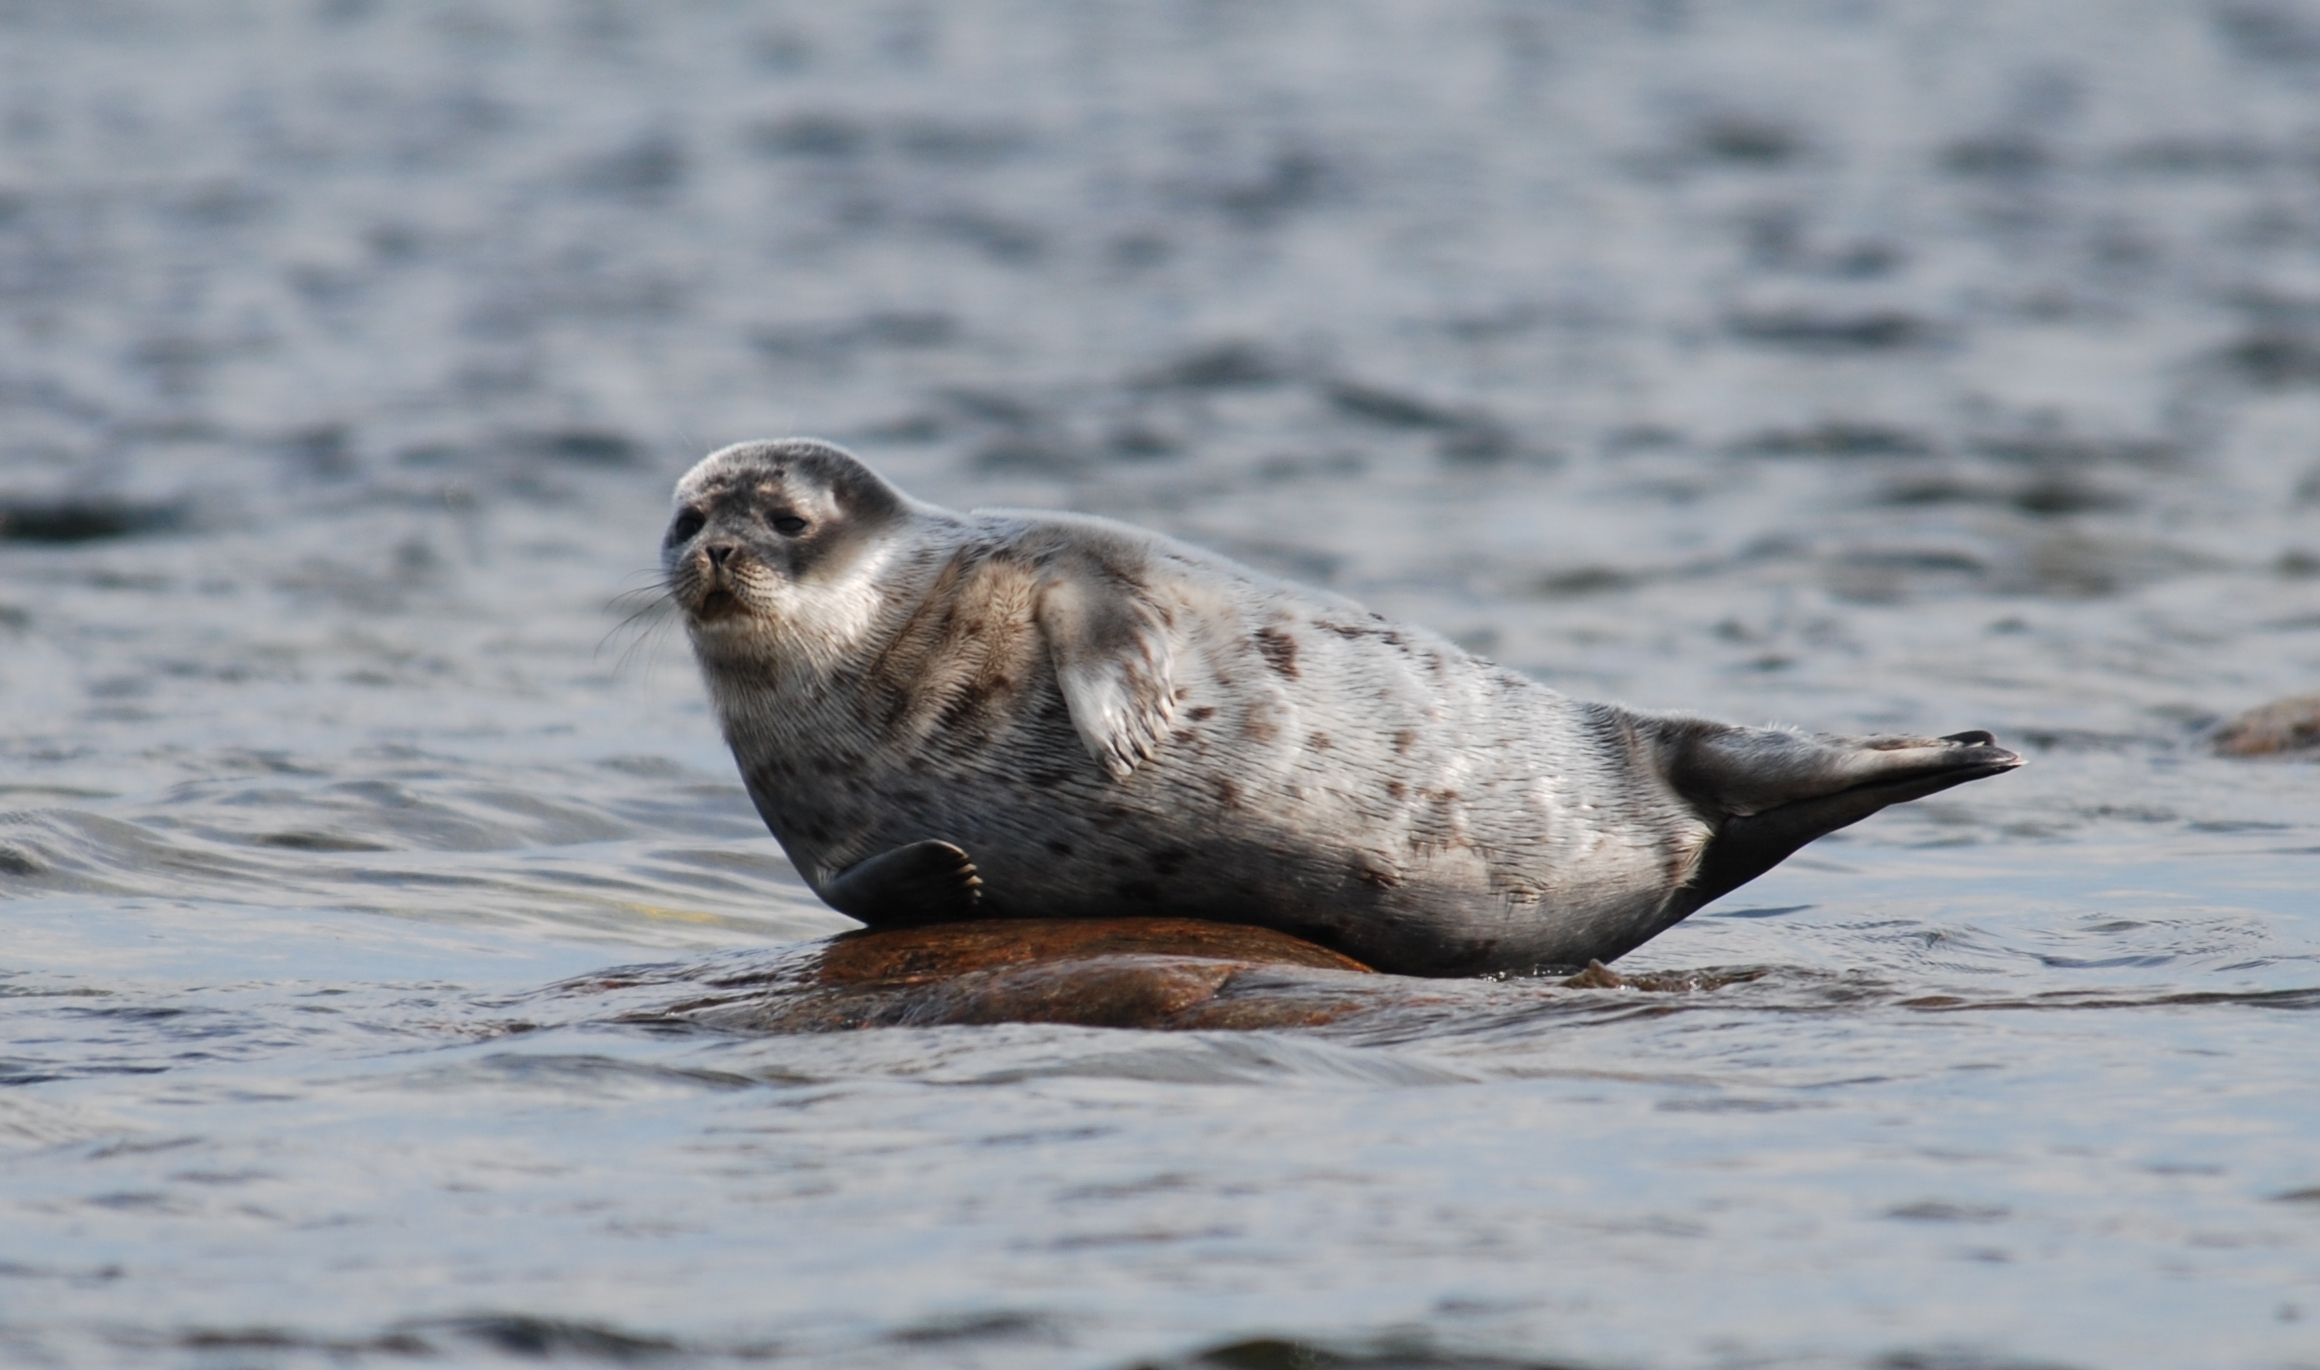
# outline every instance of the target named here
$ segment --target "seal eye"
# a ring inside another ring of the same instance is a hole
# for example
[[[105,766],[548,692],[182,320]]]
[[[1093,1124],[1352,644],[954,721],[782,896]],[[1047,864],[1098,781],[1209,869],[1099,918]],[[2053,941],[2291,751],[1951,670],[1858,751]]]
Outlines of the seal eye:
[[[705,515],[699,510],[689,508],[678,514],[669,532],[668,543],[672,547],[689,540],[705,526]]]
[[[768,517],[768,521],[775,530],[784,536],[794,537],[807,530],[808,525],[806,520],[790,514],[775,514]]]

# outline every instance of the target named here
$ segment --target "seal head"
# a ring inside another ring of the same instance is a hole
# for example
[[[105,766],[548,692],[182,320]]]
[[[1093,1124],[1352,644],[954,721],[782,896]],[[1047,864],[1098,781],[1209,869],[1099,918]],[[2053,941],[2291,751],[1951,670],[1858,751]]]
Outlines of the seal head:
[[[848,588],[876,572],[881,545],[907,518],[907,501],[881,478],[836,448],[809,441],[747,443],[722,450],[696,467],[680,483],[661,554],[670,595],[684,610],[698,651],[707,643],[722,649],[775,646],[773,639],[805,641],[848,620],[847,603],[865,599]]]

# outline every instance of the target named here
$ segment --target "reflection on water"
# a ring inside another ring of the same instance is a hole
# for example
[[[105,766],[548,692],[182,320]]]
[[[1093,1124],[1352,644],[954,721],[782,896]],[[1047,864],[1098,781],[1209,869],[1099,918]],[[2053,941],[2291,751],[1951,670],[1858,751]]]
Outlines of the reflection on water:
[[[821,1365],[2265,1365],[2309,1362],[2320,1308],[2312,1077],[2320,786],[2309,763],[2213,756],[2213,724],[2320,674],[2320,190],[2309,144],[2320,10],[2294,4],[1669,5],[809,6],[500,0],[181,7],[125,1],[0,7],[0,958],[0,1353],[24,1363],[301,1365],[433,1358],[766,1359]],[[704,980],[763,972],[848,923],[811,900],[749,810],[652,584],[668,483],[710,446],[791,431],[836,437],[930,500],[1088,509],[1150,524],[1428,625],[1572,693],[1841,731],[1995,729],[2031,766],[1841,833],[1619,964],[1631,984],[1435,983],[1298,1031],[1147,1033],[1019,1023],[801,1035],[666,1010]]]

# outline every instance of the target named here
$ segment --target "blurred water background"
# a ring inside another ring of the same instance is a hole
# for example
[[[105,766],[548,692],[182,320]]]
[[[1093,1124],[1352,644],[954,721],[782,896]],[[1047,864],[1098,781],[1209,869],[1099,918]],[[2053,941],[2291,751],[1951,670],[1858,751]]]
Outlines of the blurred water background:
[[[541,1357],[858,1366],[1395,1365],[2077,1367],[2320,1366],[2320,771],[2210,756],[2204,730],[2320,674],[2320,7],[2300,0],[1795,0],[1727,7],[1672,0],[973,0],[816,5],[706,0],[4,0],[0,14],[0,1033],[0,1359],[24,1365],[330,1365]],[[1427,625],[1573,694],[1838,731],[1995,729],[2031,766],[1843,832],[1628,958],[1621,969],[1750,968],[1755,977],[1688,994],[1471,984],[1431,1011],[1310,1033],[1163,1034],[1017,1025],[777,1038],[623,1027],[560,978],[620,963],[743,959],[849,926],[806,895],[749,809],[652,582],[669,482],[710,446],[797,431],[843,440],[922,498],[1091,510],[1158,527]]]

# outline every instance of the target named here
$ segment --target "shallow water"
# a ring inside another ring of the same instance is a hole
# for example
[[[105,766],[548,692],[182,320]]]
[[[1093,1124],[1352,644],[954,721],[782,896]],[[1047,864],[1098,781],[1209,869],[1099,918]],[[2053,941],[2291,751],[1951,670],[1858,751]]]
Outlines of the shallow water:
[[[2208,755],[2205,728],[2320,671],[2320,9],[2286,4],[1357,4],[246,3],[25,2],[0,14],[0,1240],[0,1357],[26,1364],[281,1365],[540,1356],[884,1365],[1304,1364],[1272,1336],[1371,1364],[2130,1366],[2320,1365],[2319,771]],[[849,926],[806,895],[749,809],[651,583],[668,483],[709,446],[797,430],[843,439],[924,498],[1093,510],[1157,526],[1435,628],[1571,693],[1840,731],[1995,729],[2031,766],[1840,833],[1621,962],[1622,971],[1750,971],[1690,993],[1481,982],[1315,1032],[1161,1034],[1015,1025],[780,1037],[643,1027],[566,981],[621,963],[717,968]]]

